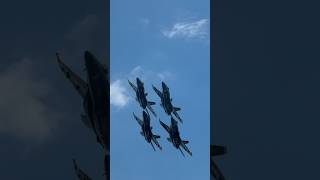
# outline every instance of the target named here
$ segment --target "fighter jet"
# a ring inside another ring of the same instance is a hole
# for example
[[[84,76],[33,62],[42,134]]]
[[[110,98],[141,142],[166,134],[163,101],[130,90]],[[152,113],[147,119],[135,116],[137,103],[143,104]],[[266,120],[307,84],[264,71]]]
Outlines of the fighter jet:
[[[162,125],[165,130],[169,133],[169,137],[166,139],[173,144],[175,148],[179,149],[183,156],[185,156],[182,150],[181,151],[181,147],[188,153],[192,156],[192,152],[190,151],[186,145],[187,143],[188,145],[189,141],[183,140],[181,140],[178,128],[177,121],[171,117],[171,125],[170,127],[164,123],[160,120],[159,120],[161,125]]]
[[[73,85],[82,98],[83,102],[84,114],[81,114],[81,119],[85,126],[92,130],[96,137],[97,142],[103,147],[105,156],[105,170],[109,171],[110,149],[110,131],[109,133],[110,125],[110,90],[109,86],[110,82],[109,73],[109,59],[107,65],[103,65],[97,60],[95,56],[88,51],[85,51],[84,55],[84,59],[85,69],[87,77],[87,81],[83,80],[80,76],[73,72],[61,59],[58,53],[56,54],[58,63],[60,68],[65,75],[70,81]],[[110,173],[105,173],[108,174],[107,179],[108,180],[110,179]]]
[[[77,176],[79,179],[80,180],[92,180],[83,170],[79,168],[77,164],[75,159],[73,159],[74,168],[76,172]]]
[[[128,82],[135,92],[136,94],[136,99],[142,108],[144,109],[148,108],[152,113],[156,118],[156,113],[154,111],[151,106],[155,104],[155,102],[147,101],[147,98],[146,98],[148,94],[146,93],[145,92],[144,87],[144,83],[138,78],[136,78],[137,87],[133,83],[128,80]]]
[[[162,148],[158,142],[157,139],[161,138],[160,137],[159,135],[154,135],[152,132],[152,127],[150,125],[150,118],[149,114],[144,111],[143,112],[143,120],[142,120],[139,118],[133,113],[133,115],[135,119],[139,124],[141,127],[142,131],[139,133],[143,136],[144,136],[146,141],[151,144],[155,152],[155,148],[153,144],[154,142],[157,145],[160,150],[162,150]]]
[[[210,165],[211,175],[216,178],[214,179],[221,180],[225,180],[225,178],[220,170],[217,166],[213,159],[214,156],[223,155],[227,152],[226,148],[222,146],[211,145],[210,148]]]
[[[162,83],[162,92],[158,90],[155,86],[152,85],[152,86],[154,90],[158,95],[161,99],[161,104],[160,104],[168,115],[171,115],[172,112],[176,118],[182,123],[182,120],[178,114],[177,111],[180,111],[181,109],[172,105],[172,97],[171,99],[170,94],[168,86],[163,82]]]

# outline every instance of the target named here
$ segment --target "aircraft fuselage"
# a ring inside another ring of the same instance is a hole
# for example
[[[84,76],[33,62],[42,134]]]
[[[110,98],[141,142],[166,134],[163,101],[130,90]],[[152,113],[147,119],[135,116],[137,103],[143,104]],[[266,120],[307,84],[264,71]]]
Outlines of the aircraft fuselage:
[[[142,127],[142,131],[146,140],[146,141],[150,143],[152,139],[152,135],[150,123],[150,118],[148,114],[147,115],[145,111],[143,111],[143,120],[144,122]]]
[[[142,108],[145,109],[147,106],[148,102],[146,98],[144,87],[143,83],[141,82],[139,78],[137,78],[137,87],[136,96],[139,103]]]
[[[85,105],[86,111],[95,132],[97,136],[98,141],[103,145],[103,147],[109,150],[109,132],[110,126],[109,121],[110,113],[109,91],[108,80],[103,67],[91,53],[87,52],[85,54],[85,64],[87,72],[88,84],[88,94],[85,100]]]
[[[176,148],[179,148],[180,144],[181,144],[181,140],[177,124],[176,123],[172,123],[171,125],[170,136],[172,143]]]
[[[170,94],[169,89],[166,85],[166,84],[162,82],[163,97],[161,98],[161,102],[164,109],[167,114],[170,115],[173,111],[173,106],[171,102]]]

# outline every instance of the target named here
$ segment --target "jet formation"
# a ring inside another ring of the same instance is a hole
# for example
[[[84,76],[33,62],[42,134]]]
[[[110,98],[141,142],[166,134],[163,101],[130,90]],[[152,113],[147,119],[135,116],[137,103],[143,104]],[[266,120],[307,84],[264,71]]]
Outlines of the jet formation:
[[[182,110],[181,109],[172,105],[172,97],[171,99],[168,86],[162,81],[162,92],[160,91],[152,85],[154,90],[161,99],[161,105],[165,111],[167,115],[170,115],[171,119],[171,125],[169,126],[160,120],[159,121],[162,127],[169,133],[169,137],[166,139],[171,143],[172,143],[174,147],[180,150],[183,156],[185,156],[181,148],[182,147],[188,154],[192,156],[192,152],[188,148],[186,145],[189,142],[185,140],[181,140],[180,135],[178,128],[178,122],[173,118],[173,114],[181,123],[182,120],[176,111]],[[134,118],[138,121],[143,131],[139,133],[144,136],[147,142],[151,144],[154,150],[155,149],[152,143],[153,142],[158,146],[160,150],[162,149],[160,145],[157,140],[161,137],[157,135],[153,135],[151,131],[153,129],[150,125],[150,117],[147,109],[149,109],[154,115],[156,117],[155,111],[151,108],[151,105],[155,105],[155,102],[149,101],[145,97],[149,94],[144,91],[144,83],[138,78],[136,78],[137,86],[136,86],[128,80],[129,85],[132,87],[136,94],[136,99],[139,104],[143,109],[143,120],[140,119],[133,113]]]
[[[110,96],[109,59],[106,65],[101,64],[91,52],[85,50],[84,56],[85,72],[86,70],[87,80],[83,80],[80,76],[73,72],[61,59],[58,53],[56,55],[58,64],[60,68],[67,78],[72,84],[83,100],[83,105],[84,113],[80,115],[82,121],[86,127],[92,130],[96,137],[96,141],[101,145],[104,151],[104,163],[105,179],[110,180],[110,173],[108,172],[110,169]],[[79,178],[85,180],[90,178],[79,168],[74,160],[74,164],[76,172]]]
[[[225,180],[225,178],[222,173],[221,171],[216,164],[213,159],[214,156],[224,155],[227,152],[226,147],[222,146],[212,145],[210,147],[210,168],[211,174],[215,179],[220,180]]]

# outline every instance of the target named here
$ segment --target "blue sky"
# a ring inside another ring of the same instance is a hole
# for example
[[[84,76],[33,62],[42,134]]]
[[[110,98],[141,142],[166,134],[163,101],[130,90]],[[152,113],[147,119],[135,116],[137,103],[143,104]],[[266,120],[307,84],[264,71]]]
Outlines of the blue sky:
[[[190,180],[209,179],[210,107],[210,76],[209,9],[209,1],[147,1],[111,0],[111,105],[111,176],[112,180],[136,179],[142,180],[183,179]],[[159,123],[159,119],[170,125],[170,119],[159,105],[160,100],[152,89],[152,84],[159,88],[163,79],[169,87],[174,105],[183,109],[179,113],[185,123],[179,126],[181,138],[191,142],[187,145],[193,153],[192,157],[188,156],[184,157],[165,139],[169,136]],[[154,152],[152,148],[139,133],[140,127],[132,116],[132,111],[141,118],[142,110],[134,99],[135,94],[129,86],[126,79],[134,80],[138,75],[145,83],[145,89],[148,94],[148,100],[157,102],[154,108],[159,118],[152,117],[151,122],[153,133],[161,135],[160,143],[164,150]]]

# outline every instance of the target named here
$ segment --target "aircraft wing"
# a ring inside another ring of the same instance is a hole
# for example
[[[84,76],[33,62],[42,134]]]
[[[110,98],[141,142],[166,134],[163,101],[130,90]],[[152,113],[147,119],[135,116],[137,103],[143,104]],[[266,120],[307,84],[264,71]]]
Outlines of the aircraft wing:
[[[80,180],[92,180],[83,170],[79,168],[76,162],[77,161],[73,159],[73,162],[74,166],[77,176],[79,179]]]
[[[141,126],[143,126],[143,120],[142,120],[139,118],[133,113],[133,115],[135,119],[139,124]]]
[[[215,180],[225,180],[225,178],[222,173],[213,160],[212,158],[210,161],[210,167],[211,175],[217,179]]]
[[[163,128],[165,128],[168,133],[170,133],[170,127],[165,124],[160,120],[159,119],[161,126],[162,124]]]
[[[136,93],[137,91],[137,87],[132,83],[128,80],[128,82],[132,88],[133,88]]]
[[[155,86],[152,85],[152,86],[154,90],[158,95],[161,99],[162,97],[162,92],[158,90]]]
[[[86,82],[83,80],[67,66],[60,58],[60,57],[58,53],[56,54],[59,67],[60,67],[62,71],[71,82],[80,95],[84,98],[87,94],[88,90],[88,86]]]

